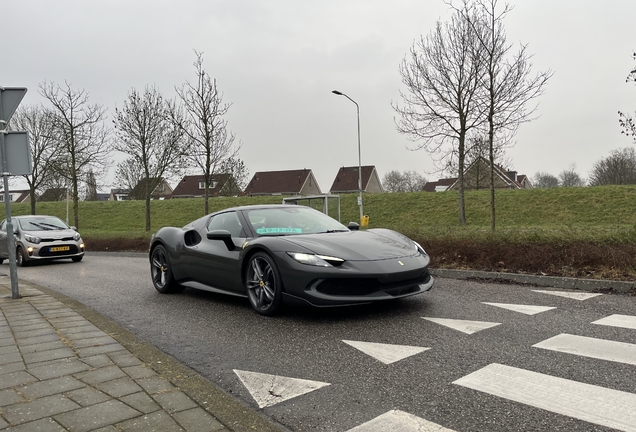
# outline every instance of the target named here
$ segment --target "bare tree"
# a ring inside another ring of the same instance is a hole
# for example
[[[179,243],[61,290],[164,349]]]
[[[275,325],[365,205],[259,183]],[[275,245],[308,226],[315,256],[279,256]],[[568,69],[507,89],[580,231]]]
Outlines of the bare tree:
[[[212,79],[208,73],[203,69],[203,53],[195,52],[197,58],[194,64],[198,81],[194,84],[187,81],[179,88],[175,89],[185,109],[185,118],[179,122],[181,129],[189,141],[189,154],[194,165],[202,170],[205,182],[204,195],[204,214],[209,213],[208,206],[209,192],[213,175],[217,172],[220,165],[225,159],[236,156],[238,149],[234,147],[234,135],[228,131],[227,122],[224,117],[232,104],[223,103],[223,96],[217,87],[216,79]]]
[[[418,192],[422,190],[427,181],[423,176],[414,171],[405,171],[401,173],[398,171],[394,170],[388,172],[384,177],[382,181],[383,189],[388,192]]]
[[[89,169],[89,171],[86,177],[86,187],[84,201],[97,201],[97,181],[95,175],[92,170]]]
[[[608,185],[613,185],[636,184],[636,150],[630,147],[626,148],[613,150],[610,155],[594,163],[589,180],[589,184],[593,186]]]
[[[566,169],[562,171],[559,175],[559,181],[561,187],[578,187],[585,186],[585,181],[576,171],[576,165],[572,164]]]
[[[249,171],[242,160],[237,157],[230,157],[221,162],[218,172],[222,174],[229,174],[229,180],[220,192],[220,196],[233,196],[242,194],[248,182]]]
[[[36,214],[36,202],[38,193],[42,193],[54,174],[53,168],[57,165],[57,160],[59,153],[57,146],[58,142],[53,138],[51,113],[40,105],[23,105],[18,108],[9,125],[16,130],[28,131],[32,162],[32,174],[24,177],[28,184],[30,192],[30,198],[31,214]]]
[[[179,125],[173,120],[174,108],[169,101],[165,101],[159,91],[154,87],[147,87],[142,95],[134,89],[130,91],[122,109],[115,109],[115,116],[113,121],[118,140],[113,148],[118,151],[129,155],[135,165],[141,169],[143,184],[143,197],[145,201],[145,213],[146,231],[150,230],[151,226],[150,213],[151,195],[158,185],[168,176],[179,173],[185,168],[181,162],[187,150]]]
[[[132,190],[143,178],[143,168],[134,157],[130,157],[117,165],[115,173],[115,181],[118,186],[124,189]]]
[[[462,8],[456,9],[472,27],[480,48],[476,55],[482,56],[481,62],[486,73],[481,76],[480,87],[486,112],[490,168],[490,194],[491,228],[494,232],[496,225],[495,180],[494,170],[497,150],[508,144],[521,124],[531,120],[537,106],[528,107],[529,103],[543,93],[548,80],[553,75],[550,70],[531,76],[532,63],[530,62],[531,56],[527,51],[527,45],[521,45],[516,53],[511,53],[513,46],[508,43],[503,22],[512,8],[506,4],[498,11],[498,0],[462,0]]]
[[[559,179],[555,176],[546,172],[537,172],[533,177],[532,183],[535,188],[553,188],[559,186]]]
[[[636,144],[636,122],[632,116],[619,111],[619,123],[623,130],[620,132],[627,136],[632,138]],[[626,82],[632,82],[636,83],[636,67],[627,75]],[[633,55],[634,60],[636,60],[636,51]]]
[[[43,82],[39,87],[39,93],[48,100],[52,107],[52,132],[60,151],[56,172],[70,183],[72,190],[74,225],[79,228],[79,185],[91,168],[97,176],[108,166],[110,150],[109,132],[104,123],[106,116],[105,109],[100,105],[89,105],[89,94],[84,90],[75,90],[66,82],[64,87],[51,83]]]
[[[479,86],[483,79],[483,68],[480,62],[480,48],[471,25],[460,13],[455,12],[448,23],[443,24],[439,22],[431,33],[415,42],[410,51],[410,55],[403,60],[399,68],[399,72],[408,92],[400,92],[404,105],[394,104],[394,108],[400,116],[397,126],[399,132],[406,134],[414,141],[420,141],[416,149],[424,149],[430,153],[440,155],[439,160],[443,160],[455,153],[458,161],[459,193],[459,224],[466,224],[464,193],[464,184],[465,146],[468,133],[482,124],[484,120],[483,105],[479,105]]]

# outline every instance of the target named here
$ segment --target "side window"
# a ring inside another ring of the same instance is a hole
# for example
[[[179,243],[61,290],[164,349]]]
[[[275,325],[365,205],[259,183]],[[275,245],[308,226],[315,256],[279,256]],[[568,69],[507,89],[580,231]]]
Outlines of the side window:
[[[225,230],[230,232],[233,237],[247,237],[240,222],[238,216],[235,212],[227,212],[214,216],[209,222],[207,228],[208,231],[219,230]]]
[[[0,231],[5,232],[6,232],[6,218],[5,221],[4,219],[0,225]]]

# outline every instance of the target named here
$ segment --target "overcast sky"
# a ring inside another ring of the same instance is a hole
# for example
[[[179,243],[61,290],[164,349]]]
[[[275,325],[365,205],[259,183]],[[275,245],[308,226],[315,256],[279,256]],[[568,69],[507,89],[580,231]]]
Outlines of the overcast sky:
[[[381,177],[390,170],[413,170],[433,181],[439,177],[428,153],[410,150],[415,145],[397,132],[391,103],[400,101],[399,90],[403,88],[397,68],[416,39],[429,33],[437,20],[447,21],[451,13],[443,0],[324,0],[311,2],[300,0],[143,0],[0,0],[2,40],[0,67],[0,86],[28,87],[23,104],[44,103],[37,86],[45,80],[88,91],[91,102],[105,106],[110,113],[122,105],[132,87],[141,90],[147,85],[156,85],[165,96],[174,97],[174,87],[194,78],[194,49],[204,53],[204,66],[224,95],[224,101],[233,104],[227,116],[229,128],[243,145],[240,154],[252,174],[258,171],[312,168],[322,191],[327,193],[339,167],[358,165],[356,107],[344,97],[330,93],[335,89],[347,94],[360,105],[362,165],[375,165]],[[508,155],[518,173],[532,176],[540,170],[556,175],[574,163],[580,175],[587,177],[594,162],[608,155],[611,150],[632,145],[620,132],[617,110],[636,112],[636,86],[624,81],[635,64],[630,55],[636,48],[636,0],[589,1],[529,0],[516,2],[505,23],[509,42],[528,44],[535,72],[551,69],[555,72],[539,102],[538,119],[522,126]]]

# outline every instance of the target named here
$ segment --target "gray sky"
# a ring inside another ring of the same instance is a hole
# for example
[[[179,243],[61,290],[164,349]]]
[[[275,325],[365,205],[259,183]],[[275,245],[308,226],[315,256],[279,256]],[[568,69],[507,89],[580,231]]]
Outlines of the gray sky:
[[[312,168],[323,192],[328,192],[339,166],[358,165],[356,111],[353,103],[330,92],[337,88],[360,104],[362,165],[375,165],[381,177],[390,170],[415,170],[432,181],[439,177],[427,152],[408,150],[415,145],[396,131],[391,101],[398,102],[402,85],[397,68],[416,38],[429,32],[437,20],[447,20],[451,13],[442,0],[326,0],[309,2],[300,0],[134,0],[0,0],[3,48],[0,63],[0,86],[23,86],[30,89],[22,104],[44,103],[38,92],[38,84],[46,80],[89,91],[91,102],[105,105],[111,114],[116,106],[121,107],[130,89],[156,85],[167,97],[174,97],[174,87],[194,78],[194,50],[204,52],[204,67],[224,94],[224,101],[233,104],[227,117],[229,128],[243,144],[240,154],[252,174],[257,171]],[[624,81],[635,64],[630,55],[636,48],[633,18],[636,14],[635,0],[588,1],[528,0],[516,2],[505,23],[509,42],[529,44],[535,72],[551,69],[555,72],[539,102],[538,119],[522,126],[508,155],[518,173],[531,176],[542,170],[557,175],[572,164],[586,178],[594,162],[618,148],[632,145],[620,132],[617,110],[636,112],[636,86]]]

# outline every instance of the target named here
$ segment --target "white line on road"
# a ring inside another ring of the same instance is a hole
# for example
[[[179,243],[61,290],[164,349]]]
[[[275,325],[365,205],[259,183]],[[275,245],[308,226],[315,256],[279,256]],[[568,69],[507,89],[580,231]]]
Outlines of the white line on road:
[[[347,431],[348,432],[438,432],[454,432],[453,430],[445,428],[439,425],[403,411],[397,410],[392,410],[373,419],[365,423]]]
[[[385,364],[390,364],[403,359],[430,349],[430,348],[411,346],[388,344],[347,340],[343,340],[341,341],[359,350]]]
[[[486,322],[476,321],[462,320],[452,319],[434,318],[422,317],[424,319],[462,332],[468,334],[472,334],[485,329],[500,325],[501,323]]]
[[[538,293],[548,294],[568,298],[581,301],[589,299],[595,297],[603,295],[599,293],[587,293],[564,291],[538,290],[531,290]]]
[[[268,407],[289,399],[308,393],[331,384],[322,382],[280,376],[247,371],[233,370],[258,404],[260,408]]]
[[[455,384],[528,405],[588,422],[629,432],[636,432],[636,395],[629,393],[574,381],[499,364],[493,363],[454,382]]]
[[[550,310],[557,308],[555,307],[542,306],[511,304],[497,303],[481,302],[484,304],[493,306],[521,313],[528,315],[533,315]]]
[[[558,335],[533,345],[535,347],[587,357],[629,364],[636,365],[636,345],[627,343],[581,336],[566,334]],[[633,409],[636,410],[636,405]]]
[[[591,323],[594,324],[610,326],[632,329],[636,329],[636,316],[632,316],[615,314],[595,321]]]

